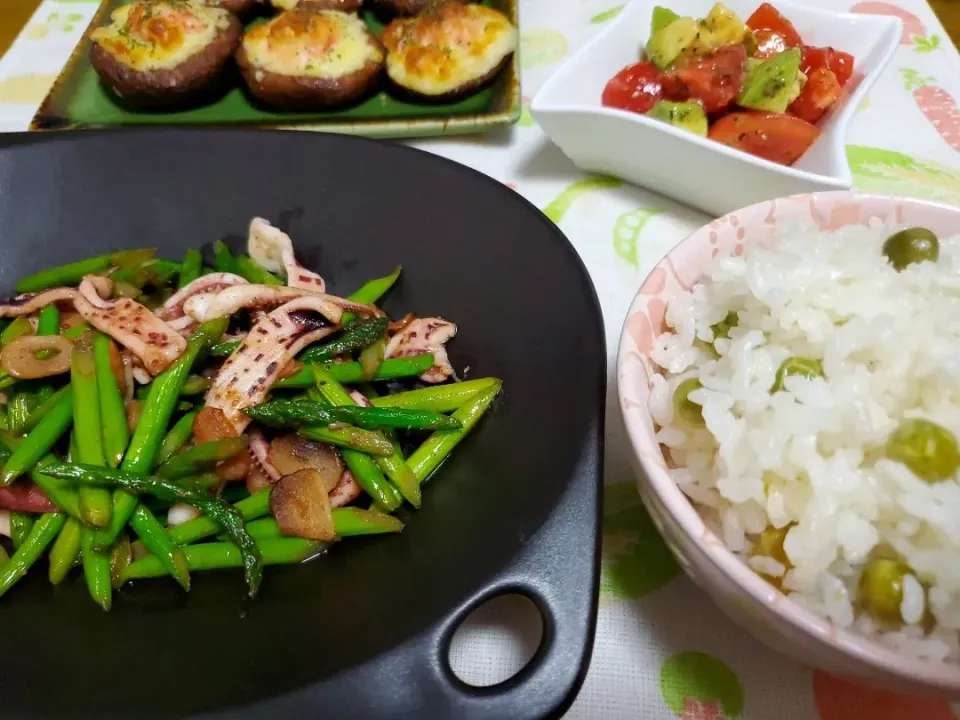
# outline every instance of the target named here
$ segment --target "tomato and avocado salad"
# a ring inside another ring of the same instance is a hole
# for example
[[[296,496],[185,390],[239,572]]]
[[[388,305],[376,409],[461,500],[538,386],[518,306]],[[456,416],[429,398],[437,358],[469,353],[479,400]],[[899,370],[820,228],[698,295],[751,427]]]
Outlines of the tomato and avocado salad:
[[[654,7],[649,38],[642,61],[625,67],[607,83],[602,94],[603,105],[645,115],[774,162],[791,166],[812,144],[820,134],[816,124],[837,101],[853,73],[854,57],[831,47],[807,46],[791,22],[769,3],[761,4],[745,22],[722,3],[716,3],[704,19],[682,16],[664,7]]]

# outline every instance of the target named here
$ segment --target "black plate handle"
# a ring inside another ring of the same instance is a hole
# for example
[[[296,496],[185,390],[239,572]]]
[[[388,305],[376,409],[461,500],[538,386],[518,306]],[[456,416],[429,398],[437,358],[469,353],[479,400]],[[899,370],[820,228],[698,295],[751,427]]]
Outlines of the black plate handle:
[[[560,716],[565,708],[555,706],[558,699],[567,697],[578,683],[578,668],[582,665],[583,631],[591,619],[584,617],[562,617],[564,610],[555,606],[549,598],[550,589],[528,579],[513,581],[506,579],[472,598],[460,608],[441,629],[434,645],[436,667],[451,690],[448,700],[456,709],[449,716],[460,718],[509,718],[517,720]],[[534,655],[520,671],[510,678],[494,686],[478,687],[466,684],[455,675],[449,665],[449,650],[452,637],[464,619],[479,606],[496,597],[508,594],[520,594],[530,599],[540,612],[543,624],[542,640]]]
[[[597,528],[593,551],[597,560],[600,552],[599,519],[602,489],[598,487],[592,496],[568,492],[542,530],[528,542],[522,554],[485,588],[466,600],[432,631],[424,649],[440,696],[427,707],[443,709],[443,714],[434,716],[459,720],[529,720],[561,717],[570,706],[585,676],[592,650],[599,590],[598,564],[591,563],[584,553],[564,553],[567,538],[564,530],[583,522]],[[543,619],[543,634],[540,646],[525,667],[504,682],[489,687],[477,687],[466,684],[453,673],[449,663],[449,649],[453,635],[466,617],[487,601],[499,596],[513,593],[523,595],[535,604]],[[587,467],[600,462],[598,444],[587,449],[580,463]],[[570,593],[569,587],[590,587],[590,593]]]

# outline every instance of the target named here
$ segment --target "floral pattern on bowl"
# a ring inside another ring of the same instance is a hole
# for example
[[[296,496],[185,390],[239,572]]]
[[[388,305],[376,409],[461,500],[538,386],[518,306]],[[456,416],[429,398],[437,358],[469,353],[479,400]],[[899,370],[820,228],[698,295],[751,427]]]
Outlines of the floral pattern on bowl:
[[[639,491],[656,525],[686,571],[728,615],[766,644],[806,664],[894,689],[960,698],[960,664],[936,663],[907,658],[873,641],[846,630],[792,602],[743,564],[703,522],[690,502],[670,478],[648,406],[651,375],[660,371],[649,356],[655,338],[667,329],[664,318],[669,299],[692,286],[719,253],[742,253],[746,243],[772,243],[783,224],[813,224],[824,230],[874,222],[926,226],[939,235],[955,234],[960,224],[960,209],[923,201],[846,191],[798,195],[751,205],[713,221],[682,241],[660,261],[638,290],[624,323],[618,354],[617,371],[619,403],[634,453]]]

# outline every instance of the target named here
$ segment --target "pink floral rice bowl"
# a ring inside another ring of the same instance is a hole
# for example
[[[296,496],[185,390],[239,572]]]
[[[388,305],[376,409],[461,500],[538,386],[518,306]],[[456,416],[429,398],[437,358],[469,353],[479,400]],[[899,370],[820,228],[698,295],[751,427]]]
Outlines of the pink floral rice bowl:
[[[663,258],[642,284],[628,312],[622,332],[618,354],[617,371],[619,401],[637,465],[639,493],[666,542],[688,575],[733,619],[765,644],[807,665],[895,690],[960,698],[960,664],[950,661],[939,662],[909,657],[851,630],[842,628],[793,601],[750,569],[706,523],[669,474],[649,405],[652,375],[662,371],[651,355],[657,336],[668,330],[665,320],[667,304],[677,294],[690,290],[719,253],[742,254],[746,244],[769,244],[784,227],[806,225],[829,231],[856,225],[922,226],[942,237],[956,235],[960,227],[960,209],[923,201],[848,191],[837,191],[793,196],[749,206],[713,221],[685,239]]]

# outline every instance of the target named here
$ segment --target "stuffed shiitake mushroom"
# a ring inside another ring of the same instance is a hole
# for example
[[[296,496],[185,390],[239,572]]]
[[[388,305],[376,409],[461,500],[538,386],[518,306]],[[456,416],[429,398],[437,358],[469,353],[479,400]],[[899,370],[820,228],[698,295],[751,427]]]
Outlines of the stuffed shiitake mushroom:
[[[417,17],[394,19],[382,33],[381,39],[387,50],[386,70],[391,81],[408,94],[419,99],[438,101],[450,101],[471,93],[489,83],[502,68],[517,47],[517,30],[502,13],[485,6],[450,0],[427,10]]]
[[[357,15],[335,11],[309,11],[297,9],[283,12],[268,22],[249,28],[235,57],[251,94],[265,103],[283,109],[299,110],[327,108],[347,104],[367,94],[376,84],[383,68],[384,50],[380,43]]]
[[[236,17],[226,10],[191,0],[142,0],[118,8],[112,12],[110,23],[92,32],[91,63],[103,82],[123,101],[139,107],[160,107],[198,100],[217,86],[217,81],[239,42],[243,30]]]

